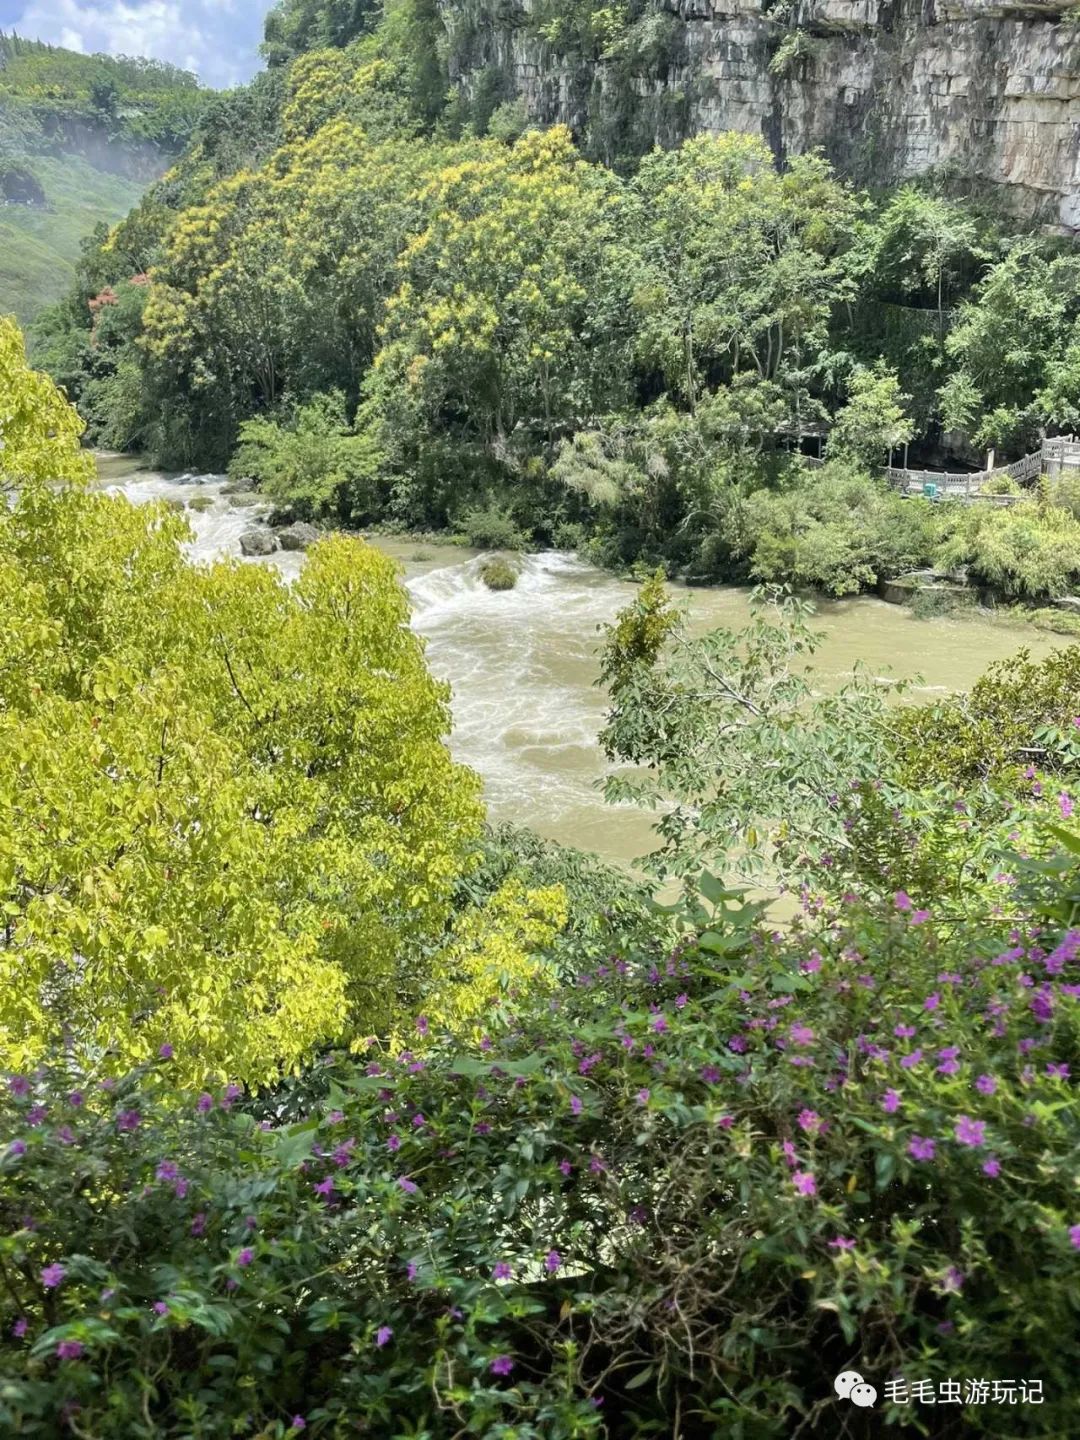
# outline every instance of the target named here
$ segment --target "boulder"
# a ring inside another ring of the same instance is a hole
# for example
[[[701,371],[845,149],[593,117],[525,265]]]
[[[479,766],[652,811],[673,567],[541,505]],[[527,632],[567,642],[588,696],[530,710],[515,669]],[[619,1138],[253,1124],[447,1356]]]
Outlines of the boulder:
[[[258,529],[252,529],[243,533],[240,538],[240,546],[242,554],[249,557],[258,557],[270,555],[279,549],[277,537],[268,530]]]
[[[281,549],[287,551],[303,551],[320,538],[320,532],[316,527],[305,522],[297,522],[277,532],[277,539]]]

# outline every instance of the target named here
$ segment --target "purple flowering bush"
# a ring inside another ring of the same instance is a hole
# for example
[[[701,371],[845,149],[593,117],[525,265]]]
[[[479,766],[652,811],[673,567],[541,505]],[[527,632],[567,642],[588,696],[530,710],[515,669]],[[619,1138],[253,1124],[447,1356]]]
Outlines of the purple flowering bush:
[[[1070,835],[1055,860],[1018,869],[1008,905],[960,926],[900,893],[885,909],[849,897],[780,935],[763,930],[760,912],[706,879],[675,947],[603,956],[555,999],[521,1002],[513,1025],[470,1046],[418,1030],[413,1051],[332,1057],[270,1094],[176,1090],[168,1056],[114,1084],[64,1066],[4,1079],[0,1124],[0,1432],[32,1436],[409,1436],[565,1440],[569,1437],[879,1435],[883,1416],[906,1434],[1065,1436],[1073,1427],[1080,1276],[1080,1121],[1072,1089],[1080,1069],[1080,842]],[[832,1376],[855,1369],[883,1392],[888,1378],[1042,1380],[1043,1404],[838,1407]]]

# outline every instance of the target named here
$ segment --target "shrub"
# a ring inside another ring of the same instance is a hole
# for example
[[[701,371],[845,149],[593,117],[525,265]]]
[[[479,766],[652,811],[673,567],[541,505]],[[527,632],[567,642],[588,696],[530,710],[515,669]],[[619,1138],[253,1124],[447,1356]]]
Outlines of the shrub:
[[[517,582],[517,572],[511,564],[501,557],[498,557],[487,561],[482,565],[480,573],[484,584],[492,591],[507,591],[513,589]]]
[[[800,478],[796,486],[783,490],[755,490],[727,516],[726,530],[734,555],[746,555],[756,578],[843,595],[872,587],[880,578],[901,573],[928,561],[932,543],[929,535],[935,519],[924,502],[904,500],[881,483],[837,460]]]
[[[331,517],[359,524],[371,519],[377,507],[376,482],[379,460],[377,448],[366,433],[356,434],[347,423],[343,396],[336,394],[316,396],[310,403],[299,408],[288,423],[260,417],[245,422],[240,429],[240,442],[228,468],[231,477],[254,477],[263,493],[288,518],[308,520]]]
[[[939,547],[934,561],[943,570],[967,566],[973,579],[1010,598],[1042,599],[1059,597],[1080,583],[1080,523],[1064,510],[1051,508],[1043,509],[1033,502],[1024,502],[1005,508],[974,505],[964,507],[957,516],[951,532]]]
[[[520,551],[526,549],[529,543],[528,538],[511,517],[508,511],[493,503],[486,506],[473,508],[463,515],[459,524],[470,546],[481,549]]]
[[[883,914],[852,898],[785,936],[758,931],[756,914],[707,876],[678,943],[596,958],[577,984],[547,998],[519,994],[474,1046],[450,1043],[421,1015],[411,1051],[324,1063],[260,1103],[240,1106],[234,1089],[178,1096],[167,1057],[105,1089],[65,1060],[3,1089],[0,1212],[7,1286],[0,1290],[0,1424],[20,1435],[54,1435],[65,1416],[96,1437],[268,1434],[340,1435],[358,1414],[374,1433],[558,1440],[662,1434],[833,1435],[839,1423],[857,1440],[913,1418],[912,1406],[891,1402],[888,1383],[970,1376],[1042,1382],[1042,1405],[955,1404],[935,1410],[935,1437],[1066,1435],[1073,1417],[1080,1223],[1074,1177],[1080,1157],[1080,1116],[1069,1100],[1068,1071],[1078,1063],[1079,838],[1066,836],[1070,849],[1040,867],[1015,860],[1008,916],[960,927],[899,894]],[[831,1376],[849,1368],[866,1375],[881,1397],[876,1413],[836,1409]]]

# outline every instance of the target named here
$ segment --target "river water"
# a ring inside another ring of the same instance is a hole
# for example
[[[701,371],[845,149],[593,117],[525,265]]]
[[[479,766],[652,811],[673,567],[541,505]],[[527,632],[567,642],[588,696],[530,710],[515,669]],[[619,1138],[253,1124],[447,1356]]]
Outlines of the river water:
[[[430,669],[452,685],[454,725],[451,743],[455,756],[482,775],[491,818],[524,824],[543,835],[623,863],[651,849],[650,816],[634,808],[606,806],[597,788],[605,766],[595,739],[603,721],[605,697],[596,686],[600,629],[631,599],[635,586],[561,552],[527,556],[516,588],[494,593],[481,583],[479,552],[374,536],[370,542],[399,561],[412,600],[414,629],[425,639]],[[1038,657],[1063,642],[1036,632],[973,620],[917,619],[907,610],[870,597],[819,603],[815,626],[825,637],[813,660],[819,682],[840,681],[860,659],[876,674],[918,680],[924,694],[968,688],[989,663],[1026,646]],[[131,457],[102,457],[98,461],[102,485],[138,503],[162,498],[183,504],[204,496],[210,508],[186,511],[195,537],[190,551],[195,561],[240,556],[240,534],[263,522],[258,508],[239,507],[222,494],[222,476],[166,476],[138,469]],[[740,588],[683,589],[694,630],[742,626],[749,616],[748,593]],[[246,563],[275,565],[285,576],[295,575],[304,561],[301,553],[280,553]]]

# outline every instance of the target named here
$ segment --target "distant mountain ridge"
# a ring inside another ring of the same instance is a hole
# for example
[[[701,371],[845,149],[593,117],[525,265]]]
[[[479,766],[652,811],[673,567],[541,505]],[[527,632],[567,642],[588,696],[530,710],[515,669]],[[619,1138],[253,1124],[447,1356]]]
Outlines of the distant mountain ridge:
[[[194,75],[153,59],[82,54],[0,31],[0,313],[14,312],[24,324],[71,286],[82,241],[100,225],[115,223],[137,203],[147,184],[164,173],[189,141],[210,97]]]

